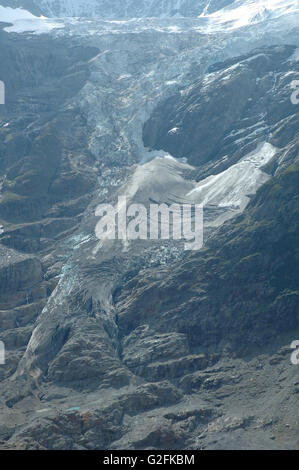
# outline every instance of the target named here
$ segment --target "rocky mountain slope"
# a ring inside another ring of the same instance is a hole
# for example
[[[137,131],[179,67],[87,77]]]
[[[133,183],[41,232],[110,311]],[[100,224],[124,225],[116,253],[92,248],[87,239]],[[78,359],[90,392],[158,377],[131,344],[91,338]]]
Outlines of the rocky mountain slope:
[[[298,300],[298,105],[291,103],[292,84],[298,77],[298,13],[286,14],[281,15],[237,27],[221,27],[212,33],[202,18],[158,18],[113,22],[102,19],[59,19],[60,26],[37,36],[35,26],[17,33],[6,28],[0,32],[0,79],[6,83],[6,105],[0,107],[0,339],[5,343],[7,362],[0,366],[1,405],[0,436],[1,448],[36,449],[141,449],[298,448],[298,366],[292,365],[290,344],[299,335]],[[119,240],[99,242],[95,234],[97,205],[103,202],[116,203],[118,196],[126,196],[129,202],[204,203],[204,246],[201,251],[186,252],[180,241],[138,240],[125,245]]]

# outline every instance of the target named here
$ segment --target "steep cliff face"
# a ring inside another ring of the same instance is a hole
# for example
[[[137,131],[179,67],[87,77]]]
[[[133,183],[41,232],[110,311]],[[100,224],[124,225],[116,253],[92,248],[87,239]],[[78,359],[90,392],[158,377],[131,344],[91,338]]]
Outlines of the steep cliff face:
[[[1,338],[6,343],[8,357],[7,364],[1,371],[1,377],[6,377],[14,372],[31,336],[36,319],[56,285],[63,261],[68,255],[68,248],[52,261],[51,254],[59,240],[71,235],[80,221],[82,212],[87,206],[96,180],[94,172],[86,167],[86,161],[92,167],[94,160],[87,148],[84,135],[86,126],[86,120],[71,110],[63,109],[62,103],[76,94],[84,84],[89,72],[85,64],[99,51],[95,48],[74,47],[66,48],[59,40],[55,45],[56,52],[53,56],[51,41],[47,38],[32,40],[30,45],[14,39],[1,32],[1,76],[6,84],[6,104],[1,110],[1,148],[0,152],[1,184],[1,247],[6,256],[6,264],[1,271],[1,294],[0,299],[1,321]]]
[[[238,61],[231,60],[216,67],[212,66],[202,80],[159,104],[149,121],[145,124],[143,133],[145,145],[160,150],[164,150],[179,158],[186,158],[202,170],[205,164],[217,161],[220,169],[224,169],[232,164],[232,158],[238,159],[264,139],[278,147],[285,147],[287,134],[289,140],[296,134],[298,126],[298,113],[290,98],[292,81],[298,72],[298,64],[290,59],[293,49],[287,48],[275,48],[271,51],[257,50],[249,55],[241,57]]]
[[[0,338],[6,344],[7,364],[0,367],[1,404],[0,437],[2,448],[58,449],[223,448],[298,448],[298,370],[290,361],[290,345],[298,333],[298,105],[291,103],[292,83],[298,76],[296,15],[291,14],[267,23],[261,28],[258,23],[241,28],[207,33],[201,19],[150,19],[115,22],[100,20],[62,20],[65,27],[45,35],[0,33],[0,78],[6,82],[6,104],[0,108]],[[200,252],[186,252],[181,241],[138,240],[125,245],[117,239],[100,243],[95,234],[97,204],[116,204],[118,196],[126,196],[130,203],[205,203],[205,246]]]

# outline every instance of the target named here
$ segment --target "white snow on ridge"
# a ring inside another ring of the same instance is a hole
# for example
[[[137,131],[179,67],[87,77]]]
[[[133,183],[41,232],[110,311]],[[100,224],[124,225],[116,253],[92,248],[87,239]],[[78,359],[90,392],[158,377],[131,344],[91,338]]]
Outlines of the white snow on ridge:
[[[16,21],[28,19],[37,19],[34,15],[27,11],[21,8],[13,9],[14,8],[0,6],[0,18],[1,22],[13,23]]]
[[[234,30],[248,25],[257,23],[272,19],[294,12],[298,12],[299,8],[299,4],[298,0],[251,0],[241,1],[237,0],[231,5],[215,12],[211,14],[202,13],[199,18],[207,18],[210,22],[209,29],[216,30]]]
[[[260,169],[272,159],[276,152],[275,147],[268,143],[264,143],[254,151],[244,157],[241,161],[219,174],[210,176],[199,182],[196,188],[191,191],[187,196],[191,196],[195,199],[197,203],[217,205],[219,207],[229,207],[240,210],[244,210],[249,201],[249,196],[254,195],[259,187],[271,177]]]
[[[3,29],[7,32],[16,33],[31,32],[37,34],[47,33],[54,29],[65,27],[62,23],[58,23],[48,19],[44,17],[37,17],[32,14],[26,10],[21,8],[13,9],[14,8],[0,6],[0,21],[5,23],[9,23],[13,24]]]

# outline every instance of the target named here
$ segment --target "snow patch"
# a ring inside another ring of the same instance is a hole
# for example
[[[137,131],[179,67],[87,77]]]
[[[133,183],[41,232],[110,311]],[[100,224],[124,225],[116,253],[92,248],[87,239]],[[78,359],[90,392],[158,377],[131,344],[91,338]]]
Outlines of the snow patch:
[[[168,134],[174,134],[178,133],[179,129],[178,127],[175,127],[171,129],[168,131]]]
[[[264,143],[255,150],[246,156],[238,163],[219,174],[210,176],[200,182],[187,196],[192,196],[196,199],[197,203],[217,205],[219,207],[229,207],[240,210],[244,210],[250,199],[250,196],[255,194],[258,188],[271,177],[260,169],[272,159],[276,152],[275,147],[268,143]]]
[[[232,30],[244,27],[249,25],[258,23],[297,11],[298,13],[298,0],[248,0],[246,1],[236,1],[231,5],[215,12],[211,14],[204,13],[198,17],[201,18],[209,19],[210,25],[208,28],[215,30]]]
[[[11,33],[19,33],[30,32],[36,34],[48,33],[54,29],[65,27],[62,23],[58,23],[48,19],[44,17],[37,17],[32,14],[26,10],[21,8],[13,9],[14,8],[0,6],[0,21],[6,23],[10,23],[13,25],[4,28],[5,31]]]

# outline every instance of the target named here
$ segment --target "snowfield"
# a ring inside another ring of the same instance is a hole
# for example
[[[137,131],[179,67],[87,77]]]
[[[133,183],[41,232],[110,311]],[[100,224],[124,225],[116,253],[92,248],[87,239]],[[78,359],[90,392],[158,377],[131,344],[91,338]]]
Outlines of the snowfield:
[[[239,163],[233,165],[222,173],[216,175],[212,175],[201,181],[195,189],[190,192],[187,196],[196,196],[197,203],[201,203],[205,205],[212,204],[221,207],[230,207],[237,210],[244,210],[250,199],[249,197],[255,194],[258,188],[266,182],[271,177],[260,169],[269,162],[276,153],[276,149],[269,143],[264,143],[255,150],[242,159]]]
[[[5,23],[9,23],[13,24],[3,29],[7,32],[14,33],[20,33],[31,32],[37,34],[48,33],[54,29],[58,28],[62,28],[65,26],[61,23],[55,22],[44,17],[37,17],[25,10],[21,8],[13,9],[14,8],[0,6],[0,21]]]
[[[297,11],[299,6],[298,0],[262,0],[258,1],[250,0],[244,1],[236,1],[233,5],[211,14],[202,13],[201,17],[209,19],[208,29],[213,30],[229,30],[241,28],[253,24],[270,20]]]

